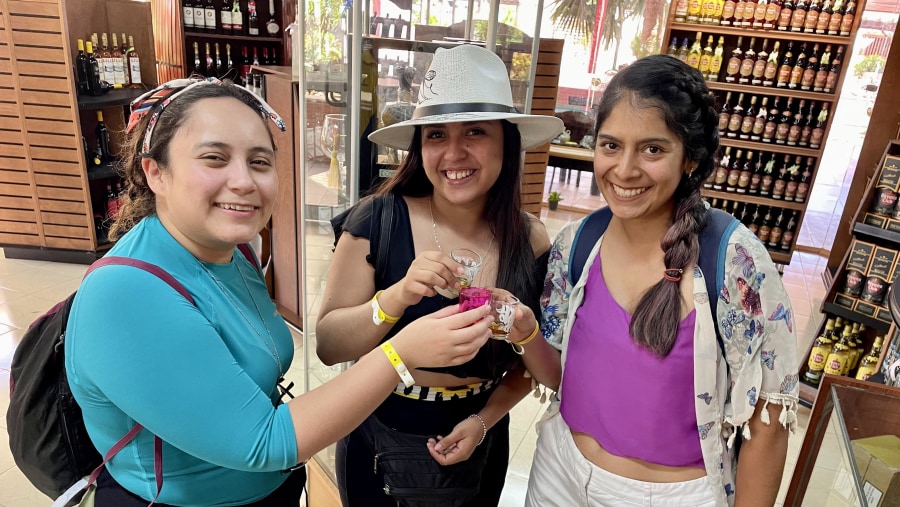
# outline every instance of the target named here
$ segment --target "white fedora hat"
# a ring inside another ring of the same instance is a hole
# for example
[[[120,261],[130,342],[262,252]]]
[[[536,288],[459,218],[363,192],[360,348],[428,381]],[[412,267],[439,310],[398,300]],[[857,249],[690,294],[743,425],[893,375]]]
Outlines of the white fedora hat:
[[[419,90],[419,97],[412,119],[394,124],[372,132],[368,137],[374,143],[404,150],[408,150],[416,127],[429,124],[494,120],[506,120],[517,125],[521,138],[521,149],[527,150],[548,142],[562,132],[564,125],[560,119],[553,116],[520,114],[514,107],[507,68],[501,59],[489,50],[468,43],[451,49],[438,48]]]

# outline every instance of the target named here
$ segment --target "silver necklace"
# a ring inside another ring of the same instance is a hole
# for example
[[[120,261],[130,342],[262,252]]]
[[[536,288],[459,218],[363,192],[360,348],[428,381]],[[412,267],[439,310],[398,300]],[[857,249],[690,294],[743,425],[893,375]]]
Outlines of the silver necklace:
[[[268,339],[264,338],[259,330],[252,323],[237,304],[223,285],[207,267],[200,261],[201,266],[224,294],[230,303],[238,312],[263,343],[271,355],[276,364],[277,369],[279,373],[278,382],[284,377],[280,355],[274,340],[264,318],[248,285],[245,279],[239,262],[235,261],[235,265],[243,284],[265,329]]]
[[[429,198],[430,211],[432,222],[433,240],[439,251],[443,253],[443,250],[438,238],[436,222],[433,207],[433,198]],[[490,251],[494,243],[495,237],[492,232],[491,239],[487,248],[482,255],[482,259],[486,259],[487,255]]]

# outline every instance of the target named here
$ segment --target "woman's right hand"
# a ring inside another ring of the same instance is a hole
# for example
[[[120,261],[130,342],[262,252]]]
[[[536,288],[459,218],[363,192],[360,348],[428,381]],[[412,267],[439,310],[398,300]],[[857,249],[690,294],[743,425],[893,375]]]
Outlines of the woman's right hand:
[[[449,256],[437,251],[426,251],[418,255],[411,264],[405,277],[395,285],[400,291],[398,298],[406,307],[418,304],[425,297],[432,297],[437,294],[435,287],[446,289],[451,287],[458,291],[459,285],[456,275],[463,273],[463,268]]]
[[[399,355],[410,369],[420,367],[441,367],[459,365],[471,360],[490,337],[490,324],[493,320],[489,306],[483,306],[460,313],[458,305],[453,305],[417,319],[391,338],[391,342]]]

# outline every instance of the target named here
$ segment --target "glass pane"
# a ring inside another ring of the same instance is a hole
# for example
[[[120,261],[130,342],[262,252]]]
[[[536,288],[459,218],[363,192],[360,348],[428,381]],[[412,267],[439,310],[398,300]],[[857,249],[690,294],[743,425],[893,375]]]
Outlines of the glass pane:
[[[854,468],[851,462],[852,456],[842,436],[841,422],[839,416],[839,410],[834,410],[831,415],[817,456],[815,465],[806,490],[802,505],[811,507],[834,506],[866,506],[859,499],[854,478],[855,474]]]

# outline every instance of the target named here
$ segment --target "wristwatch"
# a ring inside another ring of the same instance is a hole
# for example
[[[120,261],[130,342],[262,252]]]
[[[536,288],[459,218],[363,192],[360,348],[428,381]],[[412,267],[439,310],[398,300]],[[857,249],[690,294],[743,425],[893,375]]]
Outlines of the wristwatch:
[[[399,317],[394,317],[387,314],[382,310],[378,302],[377,297],[384,291],[378,291],[373,297],[371,301],[372,311],[373,309],[372,320],[375,325],[380,325],[384,322],[391,324],[396,323],[399,319]]]

